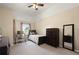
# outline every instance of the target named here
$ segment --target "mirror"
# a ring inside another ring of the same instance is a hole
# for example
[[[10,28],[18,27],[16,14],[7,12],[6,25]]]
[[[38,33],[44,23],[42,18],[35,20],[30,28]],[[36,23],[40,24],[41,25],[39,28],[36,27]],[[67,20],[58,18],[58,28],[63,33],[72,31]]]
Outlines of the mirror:
[[[64,48],[74,51],[74,24],[66,24],[68,25],[63,25],[63,48]]]

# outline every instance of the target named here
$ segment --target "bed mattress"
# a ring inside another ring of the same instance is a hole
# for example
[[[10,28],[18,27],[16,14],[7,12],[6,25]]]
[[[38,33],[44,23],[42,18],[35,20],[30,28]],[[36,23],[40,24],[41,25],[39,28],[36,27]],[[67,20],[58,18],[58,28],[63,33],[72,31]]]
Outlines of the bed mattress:
[[[39,40],[39,37],[46,36],[44,35],[30,35],[29,38],[31,40],[37,44],[38,44]]]

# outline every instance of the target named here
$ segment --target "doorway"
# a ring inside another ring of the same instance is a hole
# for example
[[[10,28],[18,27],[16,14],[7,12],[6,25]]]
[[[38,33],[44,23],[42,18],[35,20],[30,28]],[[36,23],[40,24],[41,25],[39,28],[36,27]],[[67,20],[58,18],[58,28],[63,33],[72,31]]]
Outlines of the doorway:
[[[30,24],[22,23],[22,31],[27,38],[27,40],[30,32]]]

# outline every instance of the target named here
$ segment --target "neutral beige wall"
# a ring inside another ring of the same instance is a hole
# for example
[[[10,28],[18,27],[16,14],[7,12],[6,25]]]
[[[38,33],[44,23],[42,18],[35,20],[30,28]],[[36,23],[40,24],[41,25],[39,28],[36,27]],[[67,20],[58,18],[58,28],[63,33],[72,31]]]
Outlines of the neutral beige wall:
[[[60,45],[62,45],[62,38],[63,34],[62,36],[63,25],[66,24],[75,24],[75,49],[79,50],[79,7],[74,7],[76,8],[73,8],[69,10],[64,11],[60,13],[54,14],[56,15],[47,16],[48,14],[49,13],[42,15],[42,13],[40,17],[42,18],[40,20],[36,21],[36,28],[38,33],[40,34],[44,34],[45,36],[46,32],[46,28],[59,28],[60,30]],[[51,11],[51,15],[53,12],[54,11]],[[44,16],[44,17],[43,18],[43,16]],[[45,18],[45,16],[46,16],[46,17]]]
[[[0,27],[1,27],[3,32],[2,32],[4,36],[10,37],[9,38],[11,46],[13,46],[13,19],[18,20],[15,18],[14,11],[11,10],[7,8],[0,7]],[[28,21],[25,21],[23,20],[24,23],[29,23],[33,26],[30,27],[33,29],[35,29],[34,25],[35,27],[34,22],[35,21],[31,21],[30,19],[30,22],[28,18]],[[23,21],[21,20],[22,21],[17,21],[17,30],[21,29],[20,28],[19,24],[20,25],[19,23]]]
[[[2,29],[3,32],[2,32],[4,36],[8,36],[10,41],[10,44],[13,45],[13,21],[12,21],[14,16],[12,15],[12,11],[9,10],[4,8],[0,7],[0,25]]]
[[[21,30],[21,23],[30,24],[31,25],[31,29],[34,30],[35,28],[35,22],[31,21],[25,21],[19,20],[15,20],[16,27],[16,31]]]
[[[19,21],[15,20],[15,25],[16,29],[15,27],[16,31],[20,31],[21,29],[21,21]]]

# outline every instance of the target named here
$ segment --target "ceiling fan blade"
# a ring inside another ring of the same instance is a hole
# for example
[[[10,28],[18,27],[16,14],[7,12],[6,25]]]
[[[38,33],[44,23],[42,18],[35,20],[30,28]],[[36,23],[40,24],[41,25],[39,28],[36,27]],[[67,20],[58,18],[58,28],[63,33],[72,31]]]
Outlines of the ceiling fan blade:
[[[30,5],[27,7],[32,7],[34,5]]]
[[[44,6],[44,4],[38,4],[38,6]]]

